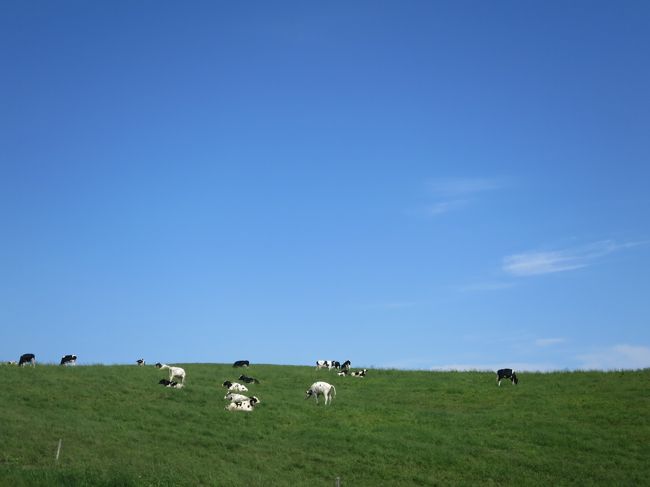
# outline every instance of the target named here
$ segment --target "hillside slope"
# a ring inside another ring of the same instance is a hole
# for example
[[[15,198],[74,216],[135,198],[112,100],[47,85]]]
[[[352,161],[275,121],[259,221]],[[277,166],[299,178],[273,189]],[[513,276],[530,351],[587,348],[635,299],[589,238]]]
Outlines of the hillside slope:
[[[251,414],[225,411],[224,389],[219,385],[226,379],[236,379],[243,370],[216,364],[185,364],[188,386],[178,391],[157,384],[167,374],[151,366],[37,366],[33,368],[1,367],[5,385],[0,391],[0,485],[167,485],[332,486],[337,476],[344,486],[444,485],[649,485],[650,474],[650,370],[631,372],[585,372],[520,375],[520,384],[515,387],[506,382],[499,388],[492,373],[370,370],[364,380],[337,376],[335,372],[307,367],[254,365],[243,372],[262,381],[250,389],[262,402]],[[337,387],[337,395],[331,407],[304,400],[304,391],[316,380],[327,380]],[[59,461],[54,463],[59,438],[63,441]]]

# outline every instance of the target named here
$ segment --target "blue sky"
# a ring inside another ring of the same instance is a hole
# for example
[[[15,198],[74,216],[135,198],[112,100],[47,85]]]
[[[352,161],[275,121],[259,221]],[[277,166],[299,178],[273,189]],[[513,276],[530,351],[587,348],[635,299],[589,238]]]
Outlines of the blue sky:
[[[150,362],[229,362],[244,358],[258,363],[311,364],[318,359],[352,360],[354,366],[428,369],[513,367],[526,370],[650,368],[650,118],[649,5],[645,2],[326,2],[4,2],[0,17],[0,290],[0,360],[16,360],[21,353],[34,352],[40,362],[54,362],[66,353],[77,353],[80,363],[132,363],[141,356]]]

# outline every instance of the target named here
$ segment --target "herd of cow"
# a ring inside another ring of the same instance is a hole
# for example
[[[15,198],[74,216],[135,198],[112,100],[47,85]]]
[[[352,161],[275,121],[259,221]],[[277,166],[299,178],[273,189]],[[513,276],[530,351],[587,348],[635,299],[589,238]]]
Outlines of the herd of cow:
[[[242,383],[225,380],[222,384],[228,391],[224,398],[230,402],[224,409],[231,411],[242,411],[251,412],[260,401],[256,396],[249,397],[240,393],[249,391],[247,387]],[[179,389],[184,387],[186,374],[183,368],[160,363],[155,363],[157,368],[169,371],[169,379],[160,379],[159,384],[169,388]],[[350,372],[351,360],[346,360],[342,365],[339,361],[316,360],[316,369],[326,368],[330,370],[334,369],[339,370],[337,375],[361,378],[365,377],[368,369]],[[324,381],[316,381],[306,392],[305,399],[315,397],[317,405],[319,396],[323,396],[325,405],[329,404],[336,395],[336,390],[334,386]],[[500,387],[502,380],[507,379],[514,385],[518,384],[518,377],[513,369],[507,368],[497,370],[497,383]],[[18,365],[22,367],[26,365],[36,366],[36,358],[34,354],[28,353],[20,356]],[[65,366],[76,365],[77,356],[69,353],[61,358],[60,364]],[[259,380],[242,374],[238,379],[247,384],[260,384]],[[248,360],[239,360],[232,364],[234,368],[247,367],[251,364]],[[145,360],[140,358],[136,362],[138,366],[145,366]],[[16,364],[16,362],[9,362],[9,364]]]
[[[28,365],[35,366],[36,362],[36,358],[34,354],[28,353],[20,356],[19,360],[17,365],[22,366]],[[71,365],[76,365],[77,356],[73,354],[69,354],[63,356],[60,361],[60,365],[70,366]],[[12,361],[8,364],[16,364],[16,362]]]

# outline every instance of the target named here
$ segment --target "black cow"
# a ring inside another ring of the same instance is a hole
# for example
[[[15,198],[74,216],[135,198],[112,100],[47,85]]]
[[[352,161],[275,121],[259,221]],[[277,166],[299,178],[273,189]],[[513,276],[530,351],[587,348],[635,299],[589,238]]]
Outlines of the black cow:
[[[233,367],[248,367],[250,364],[248,360],[241,360],[234,362]]]
[[[350,360],[346,360],[340,367],[342,370],[349,371],[349,370],[351,366],[351,362]]]
[[[60,365],[76,365],[77,356],[75,355],[66,355],[61,358]]]
[[[259,380],[254,378],[243,375],[242,374],[239,378],[239,380],[241,380],[246,383],[252,383],[259,384]]]
[[[518,384],[518,378],[514,370],[509,368],[505,369],[501,369],[497,371],[497,382],[500,387],[501,380],[505,379],[509,379],[513,385]]]
[[[26,364],[30,364],[35,367],[35,355],[31,353],[27,353],[20,356],[18,365],[20,366],[24,366]]]
[[[144,366],[145,364],[145,360],[143,359],[138,359],[136,362],[138,366]]]

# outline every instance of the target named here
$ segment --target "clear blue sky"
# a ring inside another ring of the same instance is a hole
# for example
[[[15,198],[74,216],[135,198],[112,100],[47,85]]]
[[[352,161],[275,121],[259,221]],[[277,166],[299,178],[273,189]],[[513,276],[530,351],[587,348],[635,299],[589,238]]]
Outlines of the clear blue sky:
[[[189,362],[230,362],[242,358],[258,363],[311,364],[318,359],[352,360],[353,365],[426,369],[512,367],[531,370],[650,367],[650,4],[642,1],[508,2],[84,2],[12,2],[0,6],[0,360],[16,360],[21,353],[34,352],[40,362],[55,362],[65,353],[77,353],[80,363]]]

